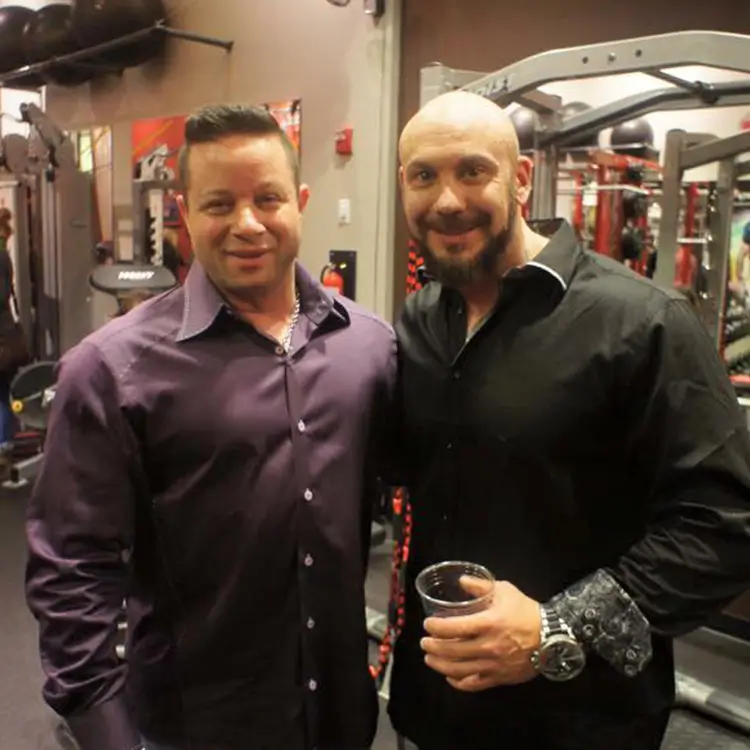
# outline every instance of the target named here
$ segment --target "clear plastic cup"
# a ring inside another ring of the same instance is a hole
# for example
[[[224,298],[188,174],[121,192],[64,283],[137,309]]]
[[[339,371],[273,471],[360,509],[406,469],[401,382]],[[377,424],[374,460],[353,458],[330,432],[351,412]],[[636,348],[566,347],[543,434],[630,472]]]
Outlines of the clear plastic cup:
[[[418,574],[415,584],[427,616],[440,617],[452,617],[477,613],[487,608],[492,601],[495,579],[491,572],[481,565],[463,561],[445,561],[427,567]],[[468,591],[462,585],[460,580],[464,575],[486,583],[486,592],[478,596]]]

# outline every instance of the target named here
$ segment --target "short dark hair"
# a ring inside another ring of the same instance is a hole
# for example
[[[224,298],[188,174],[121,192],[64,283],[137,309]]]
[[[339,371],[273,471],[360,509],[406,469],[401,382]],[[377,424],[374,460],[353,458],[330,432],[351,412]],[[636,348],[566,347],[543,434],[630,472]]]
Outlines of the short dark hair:
[[[186,119],[184,130],[184,143],[180,150],[178,162],[180,179],[185,190],[189,183],[188,159],[190,147],[195,144],[214,142],[224,137],[235,135],[246,135],[257,136],[270,135],[279,137],[286,152],[296,187],[300,187],[300,177],[299,156],[296,148],[272,114],[265,107],[259,106],[231,105],[210,105],[197,110]]]

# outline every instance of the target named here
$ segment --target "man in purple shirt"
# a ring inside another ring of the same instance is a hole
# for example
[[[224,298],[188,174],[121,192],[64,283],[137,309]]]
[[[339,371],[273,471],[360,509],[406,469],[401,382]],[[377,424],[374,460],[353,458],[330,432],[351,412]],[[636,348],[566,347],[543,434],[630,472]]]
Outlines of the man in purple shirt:
[[[371,505],[377,488],[374,454],[395,375],[395,339],[391,327],[347,299],[332,295],[297,263],[307,187],[300,185],[296,151],[271,116],[262,109],[223,106],[204,109],[187,120],[181,170],[186,192],[182,208],[197,257],[184,286],[151,300],[92,334],[63,358],[50,422],[44,463],[35,487],[28,516],[28,602],[39,623],[45,699],[68,723],[83,750],[128,750],[144,746],[181,750],[352,749],[369,747],[376,728],[377,698],[368,669],[363,583],[368,549]],[[116,657],[117,625],[127,599],[128,640],[125,664]]]

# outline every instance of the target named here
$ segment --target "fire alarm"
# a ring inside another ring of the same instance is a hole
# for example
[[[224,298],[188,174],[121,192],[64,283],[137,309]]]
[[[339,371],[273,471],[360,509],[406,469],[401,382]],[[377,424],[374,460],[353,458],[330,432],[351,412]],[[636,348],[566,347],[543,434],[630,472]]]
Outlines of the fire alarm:
[[[365,13],[374,17],[379,17],[383,15],[385,11],[385,0],[364,0],[364,9]]]
[[[350,125],[337,131],[335,141],[336,153],[349,156],[353,153],[353,129]]]

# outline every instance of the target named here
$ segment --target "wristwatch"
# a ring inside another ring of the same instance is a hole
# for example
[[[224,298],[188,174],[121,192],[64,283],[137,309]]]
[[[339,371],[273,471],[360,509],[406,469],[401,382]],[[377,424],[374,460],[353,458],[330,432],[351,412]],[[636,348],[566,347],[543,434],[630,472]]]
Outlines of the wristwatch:
[[[570,680],[576,677],[583,671],[586,661],[585,651],[574,635],[571,629],[563,620],[555,610],[542,604],[541,609],[542,622],[540,647],[531,654],[531,663],[539,674],[554,682],[562,682]]]

